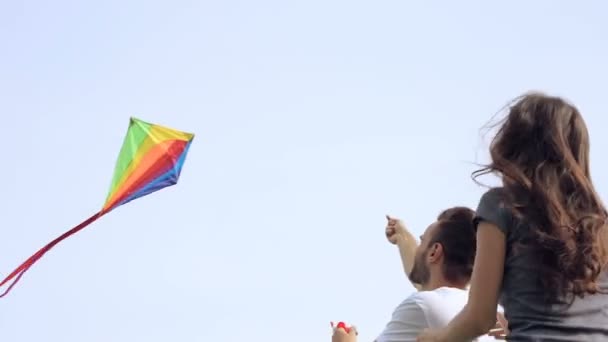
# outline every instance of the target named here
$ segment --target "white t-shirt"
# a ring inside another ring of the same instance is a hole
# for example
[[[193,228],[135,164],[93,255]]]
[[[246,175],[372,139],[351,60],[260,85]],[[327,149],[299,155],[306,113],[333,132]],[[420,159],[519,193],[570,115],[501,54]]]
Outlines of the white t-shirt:
[[[464,307],[468,300],[468,291],[459,289],[447,287],[442,287],[431,291],[423,291],[415,292],[402,302],[394,311],[391,319],[381,334],[376,340],[376,342],[403,342],[416,341],[417,336],[425,329],[429,328],[433,329],[445,327]],[[476,340],[480,342],[491,341],[495,341],[494,337],[482,336]]]

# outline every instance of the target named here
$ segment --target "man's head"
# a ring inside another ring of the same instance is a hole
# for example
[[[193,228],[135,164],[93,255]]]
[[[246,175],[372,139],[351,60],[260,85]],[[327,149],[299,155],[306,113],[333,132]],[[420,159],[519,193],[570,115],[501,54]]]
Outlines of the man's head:
[[[454,207],[444,211],[437,217],[437,221],[430,225],[420,238],[420,245],[417,249],[414,265],[410,275],[411,281],[420,285],[425,288],[435,288],[443,286],[464,287],[468,284],[472,272],[476,248],[476,239],[473,224],[474,213],[471,209],[463,207]]]

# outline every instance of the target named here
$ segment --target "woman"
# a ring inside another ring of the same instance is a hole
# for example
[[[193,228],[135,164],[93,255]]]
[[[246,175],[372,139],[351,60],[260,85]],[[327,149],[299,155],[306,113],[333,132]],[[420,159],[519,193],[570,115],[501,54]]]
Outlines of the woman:
[[[490,147],[491,162],[487,167],[474,173],[474,177],[493,172],[502,178],[502,187],[490,190],[482,196],[476,213],[477,235],[478,243],[468,303],[446,328],[422,333],[417,341],[469,341],[485,333],[496,322],[496,305],[500,301],[503,306],[509,330],[508,341],[608,341],[608,241],[607,212],[591,181],[589,162],[589,138],[586,126],[578,110],[563,99],[539,94],[529,94],[519,98],[510,109]]]

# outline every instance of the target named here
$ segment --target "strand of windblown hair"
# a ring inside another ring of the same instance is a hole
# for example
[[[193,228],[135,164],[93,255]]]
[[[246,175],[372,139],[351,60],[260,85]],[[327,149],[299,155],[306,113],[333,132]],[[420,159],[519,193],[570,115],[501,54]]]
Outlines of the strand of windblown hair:
[[[0,282],[0,288],[13,280],[8,287],[0,296],[1,298],[7,295],[34,263],[36,263],[39,259],[56,245],[65,239],[78,232],[96,220],[103,215],[103,212],[98,212],[73,228],[64,233],[40,249],[12,272],[6,278]]]

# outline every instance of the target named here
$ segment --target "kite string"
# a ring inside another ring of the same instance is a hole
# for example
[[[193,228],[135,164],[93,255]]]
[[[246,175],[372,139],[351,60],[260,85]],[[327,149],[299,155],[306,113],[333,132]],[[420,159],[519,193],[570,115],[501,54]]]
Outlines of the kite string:
[[[13,282],[8,287],[0,296],[0,298],[6,296],[33,264],[39,260],[39,259],[56,245],[65,239],[83,229],[103,215],[105,212],[100,211],[78,225],[66,232],[43,247],[30,257],[12,272],[5,279],[0,282],[0,287],[2,287],[14,278]]]

